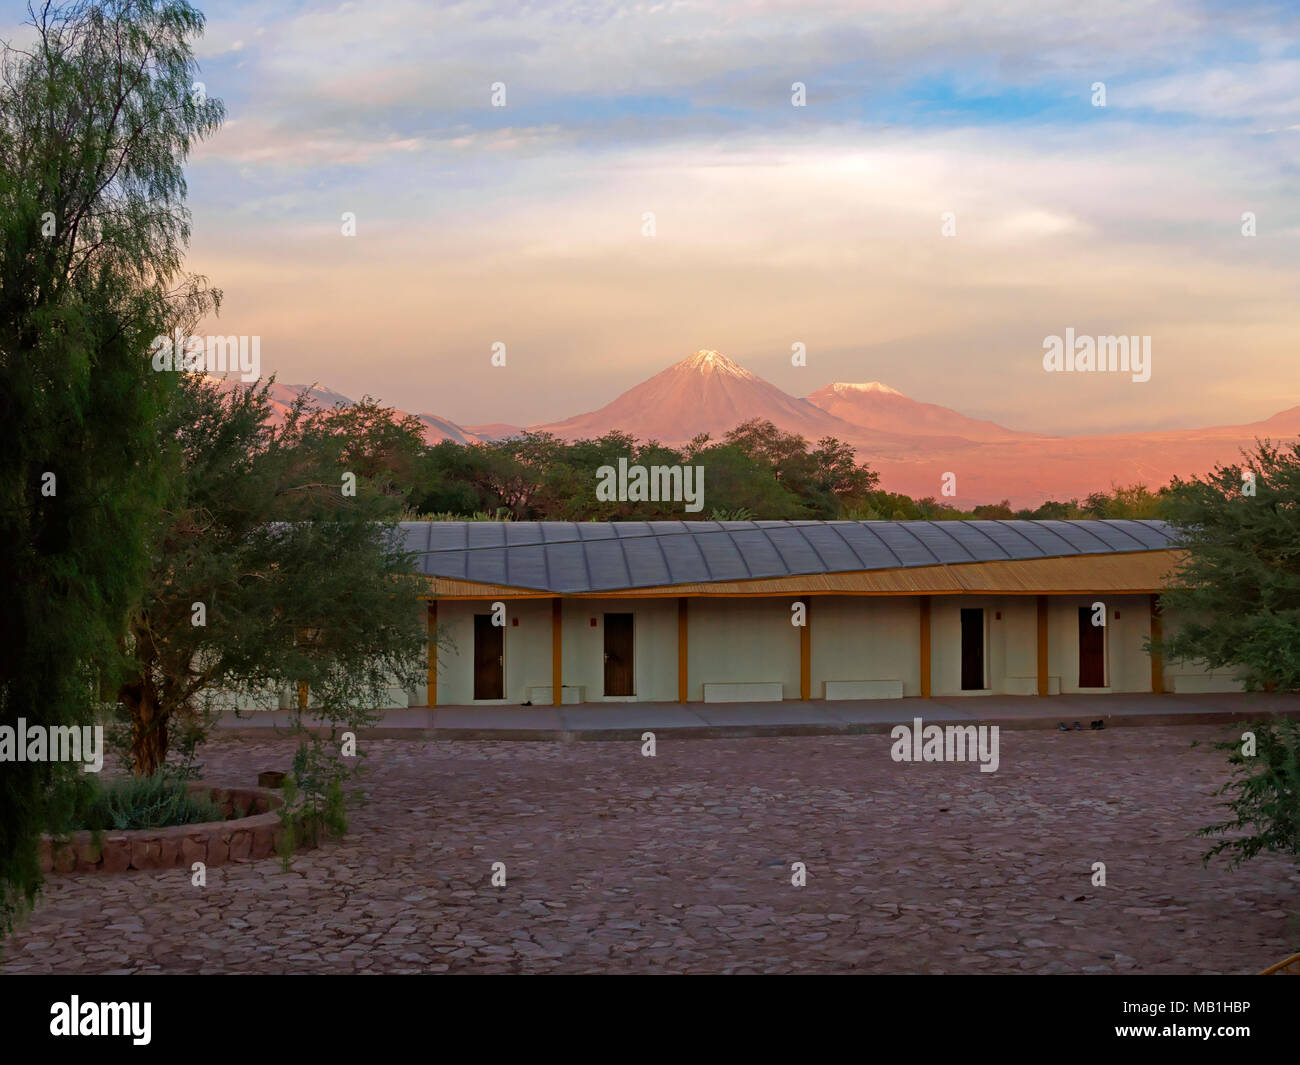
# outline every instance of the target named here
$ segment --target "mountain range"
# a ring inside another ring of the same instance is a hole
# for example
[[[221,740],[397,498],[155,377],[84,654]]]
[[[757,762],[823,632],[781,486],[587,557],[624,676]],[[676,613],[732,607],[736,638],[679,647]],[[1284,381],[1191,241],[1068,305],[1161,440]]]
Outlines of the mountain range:
[[[1059,436],[1019,431],[910,398],[880,382],[830,384],[802,398],[791,396],[715,350],[700,350],[618,396],[602,408],[555,422],[520,427],[503,424],[462,426],[443,416],[417,413],[430,444],[446,439],[465,444],[500,439],[528,430],[550,432],[565,440],[596,437],[617,429],[639,438],[679,446],[702,432],[717,438],[744,421],[759,417],[812,442],[831,436],[853,445],[860,459],[881,474],[881,488],[917,497],[940,496],[944,474],[956,474],[956,494],[949,501],[964,506],[1008,499],[1014,507],[1034,506],[1047,499],[1082,498],[1091,492],[1137,483],[1157,488],[1175,476],[1201,475],[1220,462],[1232,462],[1259,437],[1280,441],[1300,437],[1300,407],[1291,408],[1260,422],[1199,429]],[[323,407],[353,401],[328,388],[311,388],[311,401]],[[302,386],[275,384],[272,399],[281,413]]]

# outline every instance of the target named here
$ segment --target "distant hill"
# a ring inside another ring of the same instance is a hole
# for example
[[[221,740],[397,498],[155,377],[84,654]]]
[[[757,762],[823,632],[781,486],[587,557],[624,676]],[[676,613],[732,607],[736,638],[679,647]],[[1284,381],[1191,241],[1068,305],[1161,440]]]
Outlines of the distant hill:
[[[718,438],[741,423],[758,417],[814,442],[830,435],[853,446],[861,459],[881,474],[881,487],[915,497],[940,497],[944,474],[955,473],[957,494],[947,500],[962,507],[1008,499],[1015,507],[1035,506],[1047,499],[1068,499],[1135,482],[1158,488],[1173,477],[1205,474],[1217,463],[1232,462],[1259,437],[1279,441],[1300,437],[1300,406],[1256,423],[1154,432],[1056,436],[1023,432],[910,398],[879,382],[829,384],[805,398],[793,397],[715,350],[698,351],[626,391],[601,408],[559,421],[529,426],[568,440],[595,437],[620,429],[640,439],[680,446],[702,432]],[[524,431],[503,422],[465,427],[437,414],[418,413],[428,443],[449,440],[464,444],[498,440]],[[354,401],[325,387],[311,390],[312,403],[325,407]],[[275,384],[271,395],[281,417],[300,386]]]

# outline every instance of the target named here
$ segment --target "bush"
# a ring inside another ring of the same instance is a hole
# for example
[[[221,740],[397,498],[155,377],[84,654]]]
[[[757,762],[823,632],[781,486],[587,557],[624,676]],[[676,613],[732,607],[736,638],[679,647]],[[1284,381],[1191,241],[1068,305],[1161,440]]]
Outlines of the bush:
[[[1228,857],[1230,868],[1261,853],[1281,853],[1300,863],[1300,722],[1285,718],[1275,722],[1263,722],[1248,726],[1255,739],[1255,753],[1244,752],[1245,741],[1239,739],[1215,744],[1216,749],[1228,752],[1234,778],[1214,794],[1232,797],[1224,805],[1232,813],[1229,819],[1202,829],[1196,834],[1203,837],[1222,837],[1205,856],[1205,862],[1222,853]]]
[[[162,774],[149,777],[125,777],[105,786],[92,776],[84,778],[71,828],[98,832],[156,828],[224,820],[223,811],[204,794],[191,794],[184,780]]]

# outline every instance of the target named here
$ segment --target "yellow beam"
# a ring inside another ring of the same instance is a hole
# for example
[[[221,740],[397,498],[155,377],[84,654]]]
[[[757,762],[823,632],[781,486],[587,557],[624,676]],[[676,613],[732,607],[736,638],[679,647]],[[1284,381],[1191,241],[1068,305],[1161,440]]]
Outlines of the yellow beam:
[[[438,609],[436,600],[430,600],[427,607],[426,630],[427,699],[427,705],[432,708],[437,706],[437,649],[436,634]]]
[[[800,629],[800,699],[807,702],[811,697],[811,603],[804,600],[804,624]]]
[[[1048,598],[1040,595],[1037,600],[1037,690],[1039,696],[1047,696],[1049,692],[1049,653],[1048,630]]]
[[[1163,637],[1163,627],[1159,594],[1151,594],[1150,599],[1150,638],[1153,645],[1159,644]],[[1163,653],[1158,647],[1153,646],[1151,657],[1151,687],[1153,693],[1160,694],[1164,693],[1163,670]]]
[[[678,597],[678,617],[677,624],[678,646],[678,701],[684,703],[688,701],[689,684],[688,669],[688,600],[684,597]]]
[[[922,596],[920,602],[920,677],[921,697],[926,698],[931,697],[931,600],[929,596]]]
[[[553,706],[562,706],[562,601],[559,597],[552,600],[552,678]]]

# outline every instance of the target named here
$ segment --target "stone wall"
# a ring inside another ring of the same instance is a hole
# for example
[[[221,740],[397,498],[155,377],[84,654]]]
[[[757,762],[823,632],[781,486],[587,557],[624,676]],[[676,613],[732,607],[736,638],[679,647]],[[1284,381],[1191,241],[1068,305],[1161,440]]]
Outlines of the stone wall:
[[[205,791],[228,819],[237,811],[242,815],[234,819],[160,828],[125,831],[104,830],[97,844],[91,831],[77,831],[61,842],[45,836],[40,843],[40,860],[43,873],[102,872],[108,873],[181,867],[190,868],[195,861],[212,867],[234,861],[262,859],[273,856],[283,831],[278,808],[284,804],[281,796],[269,788],[225,788],[200,782],[189,784],[191,792]]]

